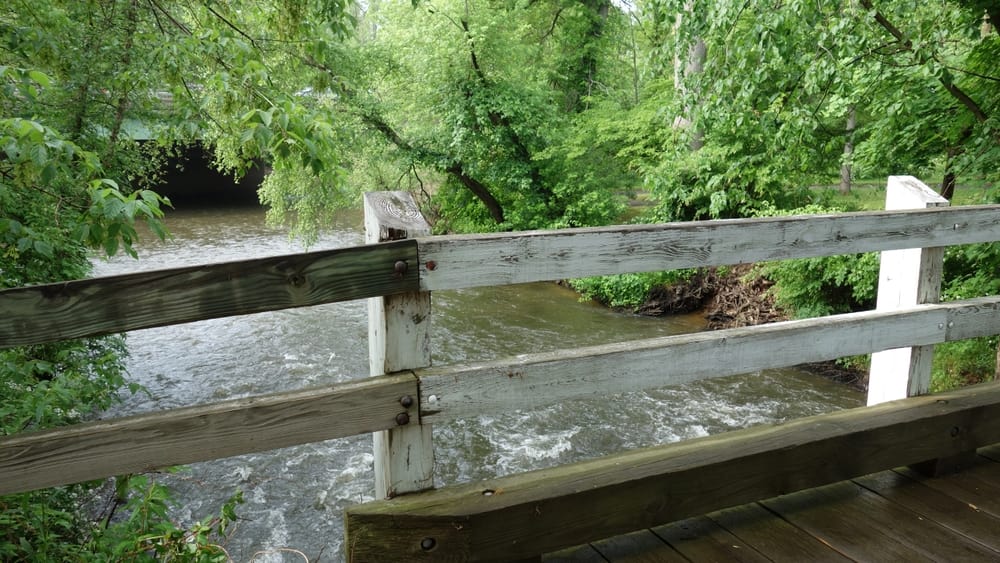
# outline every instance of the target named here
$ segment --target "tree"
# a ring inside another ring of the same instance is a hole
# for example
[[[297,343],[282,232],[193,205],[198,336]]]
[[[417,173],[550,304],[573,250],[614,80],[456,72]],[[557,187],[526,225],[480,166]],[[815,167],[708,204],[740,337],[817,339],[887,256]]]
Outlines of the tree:
[[[419,168],[429,168],[443,175],[438,199],[454,229],[464,219],[464,229],[528,228],[590,224],[607,221],[617,213],[613,185],[573,185],[562,181],[564,151],[558,148],[575,121],[602,100],[619,95],[631,82],[630,75],[610,71],[609,58],[618,55],[606,45],[626,29],[627,17],[603,1],[531,2],[525,5],[478,2],[421,3],[417,8],[398,2],[373,5],[365,19],[378,31],[359,45],[371,68],[365,86],[344,97],[354,103],[363,126],[388,140],[401,164],[399,177]],[[362,99],[358,91],[371,93]]]
[[[862,174],[921,173],[944,165],[946,189],[955,172],[995,174],[998,155],[994,118],[998,82],[997,35],[980,35],[981,20],[988,3],[943,1],[914,5],[905,1],[820,3],[801,1],[750,4],[739,2],[686,3],[678,1],[653,3],[651,7],[665,23],[669,14],[686,14],[673,42],[665,48],[685,57],[687,39],[701,33],[708,47],[705,69],[701,75],[686,75],[684,91],[696,96],[699,109],[693,120],[711,142],[727,147],[739,147],[739,154],[727,153],[727,158],[738,160],[749,155],[767,156],[768,168],[801,183],[820,180],[838,167],[846,141],[853,136],[853,162]],[[856,127],[842,127],[845,116],[855,115]]]

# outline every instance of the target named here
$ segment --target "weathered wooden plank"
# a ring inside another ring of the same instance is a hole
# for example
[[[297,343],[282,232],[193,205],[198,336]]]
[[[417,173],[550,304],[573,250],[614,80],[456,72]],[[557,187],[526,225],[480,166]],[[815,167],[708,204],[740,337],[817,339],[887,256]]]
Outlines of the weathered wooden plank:
[[[400,396],[417,394],[417,381],[412,374],[397,374],[334,385],[170,410],[31,433],[0,437],[0,495],[4,494],[213,459],[354,435],[395,427]]]
[[[1000,385],[989,384],[931,396],[926,396],[801,419],[781,425],[758,427],[652,448],[635,450],[599,459],[356,506],[347,510],[348,540],[352,561],[378,561],[381,554],[392,553],[396,561],[418,561],[427,556],[427,546],[440,560],[495,560],[548,552],[640,528],[658,525],[705,513],[1000,441]]]
[[[856,561],[905,561],[909,562],[966,561],[994,562],[1000,557],[1000,553],[963,536],[957,535],[937,523],[850,482],[844,482],[779,498],[762,501],[765,506],[779,514],[782,518],[818,537],[831,546]]]
[[[808,561],[813,563],[826,562],[835,563],[848,561],[848,559],[813,536],[792,525],[765,509],[758,502],[712,513],[707,516],[751,547],[767,556],[771,561],[793,563]]]
[[[908,468],[896,470],[906,476],[920,481],[927,486],[950,496],[996,518],[1000,519],[1000,472],[995,464],[982,464],[965,470],[960,473],[931,478],[927,478]]]
[[[728,531],[720,527],[707,517],[701,516],[654,528],[653,532],[690,561],[717,561],[759,563],[769,562],[769,559]]]
[[[414,241],[392,243],[170,269],[19,288],[0,291],[0,348],[106,334],[194,321],[414,291],[417,287],[417,249]],[[410,266],[402,275],[396,272],[396,262],[406,262]]]
[[[438,367],[415,370],[422,384],[421,414],[425,420],[441,420],[536,407],[568,399],[676,385],[696,380],[818,361],[910,345],[924,345],[945,342],[953,332],[962,336],[994,334],[995,323],[983,323],[983,316],[969,311],[996,311],[1000,296],[881,312],[873,311],[776,323],[767,325],[691,334],[518,356],[484,363]]]
[[[963,307],[950,311],[947,341],[954,341],[986,335],[1000,334],[1000,301],[993,297],[984,297],[965,300],[961,301]]]
[[[549,554],[542,557],[542,561],[546,563],[607,563],[609,560],[604,557],[589,544],[585,544],[576,547]]]
[[[959,500],[924,484],[918,480],[912,479],[891,470],[855,479],[854,482],[879,495],[949,529],[954,533],[969,537],[980,543],[1000,552],[1000,537],[997,533],[1000,528],[1000,519],[980,510],[974,505]],[[993,469],[1000,470],[1000,466]]]
[[[1000,240],[1000,205],[900,211],[746,219],[488,234],[448,236],[420,239],[421,289],[434,290],[509,284],[631,272],[654,271],[720,265],[920,247],[932,247]]]
[[[411,291],[406,293],[368,299],[369,357],[370,376],[429,366],[431,362],[430,345],[431,297],[429,292]],[[401,399],[400,415],[406,417],[406,424],[389,430],[382,430],[373,434],[373,443],[376,499],[390,498],[396,495],[432,488],[434,463],[431,425],[420,424],[418,408],[419,395],[411,394],[408,401]],[[409,193],[403,192],[370,192],[364,194],[366,243],[372,244],[430,234],[431,230]]]
[[[877,310],[891,310],[940,301],[944,247],[891,250],[881,252],[878,282]],[[928,393],[930,385],[934,346],[915,346],[875,352],[871,357],[867,399],[869,405],[910,396]],[[889,176],[886,193],[886,210],[919,209],[946,207],[951,203],[918,180],[909,176]]]
[[[995,445],[984,447],[978,450],[979,455],[986,459],[991,460],[995,462],[1000,462],[1000,444],[995,444]]]
[[[777,512],[782,517],[855,561],[916,561],[929,563],[933,560],[912,549],[906,541],[901,541],[893,534],[885,534],[884,526],[878,527],[872,526],[864,516],[857,514],[846,517],[842,516],[844,509],[838,505],[856,496],[859,489],[844,483],[830,486],[835,494],[827,495],[823,504],[812,496],[813,491],[804,491],[775,499],[763,500],[762,504]]]
[[[593,543],[593,548],[604,557],[599,560],[614,563],[686,563],[690,560],[679,553],[650,530],[642,530],[606,539]]]

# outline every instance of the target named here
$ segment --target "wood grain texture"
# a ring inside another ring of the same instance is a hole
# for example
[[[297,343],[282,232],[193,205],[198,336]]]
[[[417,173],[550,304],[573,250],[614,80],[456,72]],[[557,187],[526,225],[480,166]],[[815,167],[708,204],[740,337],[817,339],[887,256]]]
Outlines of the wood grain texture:
[[[593,543],[593,549],[604,557],[596,561],[607,561],[617,563],[686,563],[690,560],[683,556],[650,530],[643,530],[609,538]]]
[[[420,239],[420,283],[423,290],[452,289],[566,279],[587,276],[711,266],[920,247],[932,247],[1000,240],[1000,205],[894,211],[729,220],[471,235],[445,236]]]
[[[712,513],[708,517],[744,542],[758,551],[767,555],[770,560],[780,563],[798,563],[804,561],[815,563],[825,562],[834,563],[847,563],[848,559],[817,539],[776,516],[757,503],[753,503]]]
[[[927,303],[935,303],[940,300],[944,253],[943,247],[890,250],[881,252],[877,292],[877,310],[892,310]],[[881,351],[871,355],[867,400],[868,405],[926,393],[930,390],[931,372],[934,350],[933,346],[918,346]],[[946,207],[951,203],[917,179],[909,176],[889,176],[886,193],[886,210],[920,209]]]
[[[605,558],[589,544],[584,545],[549,554],[542,557],[542,561],[546,563],[608,563],[609,559]],[[635,563],[639,563],[640,559],[634,559]]]
[[[982,544],[1000,552],[1000,536],[997,532],[1000,528],[1000,519],[981,510],[973,504],[961,501],[924,484],[921,479],[913,479],[892,471],[887,471],[853,480],[858,484],[877,494],[949,529],[956,533],[967,536]]]
[[[378,561],[381,554],[392,553],[395,561],[421,561],[428,555],[419,546],[426,537],[435,539],[434,557],[446,561],[498,560],[548,552],[629,531],[666,523],[717,510],[973,448],[1000,441],[1000,385],[990,384],[796,420],[782,425],[757,427],[653,448],[640,449],[598,459],[351,507],[347,512],[348,544],[353,561]]]
[[[396,294],[417,289],[417,249],[414,241],[392,243],[170,269],[27,287],[0,291],[0,348],[106,334],[215,318],[358,299],[377,295]],[[405,261],[410,267],[404,275],[396,275],[396,261]]]
[[[417,393],[417,382],[412,373],[371,378],[330,386],[274,394],[164,411],[124,418],[93,422],[38,432],[0,437],[0,495],[4,494],[213,459],[360,434],[393,427],[400,408],[399,396]]]
[[[429,366],[431,362],[430,342],[431,296],[429,292],[411,291],[406,293],[368,299],[369,357],[370,376]],[[410,394],[412,405],[400,408],[409,418],[409,424],[373,433],[375,485],[375,499],[381,499],[433,488],[434,459],[431,426],[421,423],[418,406],[419,394]],[[411,195],[405,192],[369,192],[364,195],[365,241],[370,244],[430,234],[431,228],[420,212]]]
[[[998,321],[983,322],[988,313],[999,318],[1000,296],[883,312],[873,311],[776,323],[759,326],[698,333],[517,356],[483,363],[415,369],[422,386],[421,417],[427,421],[442,420],[532,408],[570,399],[675,385],[697,380],[818,361],[910,345],[926,345],[948,341],[952,330],[963,337],[996,334]]]
[[[690,561],[723,561],[735,563],[768,563],[772,561],[736,536],[718,525],[707,517],[701,516],[654,528],[653,532],[674,549]]]
[[[763,504],[786,520],[810,533],[855,561],[880,561],[935,562],[942,561],[993,562],[1000,559],[1000,553],[968,538],[954,533],[936,522],[850,482],[844,482],[780,498],[765,500]]]
[[[947,475],[933,478],[925,478],[910,468],[901,468],[896,470],[901,474],[911,478],[918,479],[925,485],[972,506],[977,510],[1000,520],[1000,482],[996,478],[995,467],[991,467],[986,464],[982,464],[966,470],[958,474]]]

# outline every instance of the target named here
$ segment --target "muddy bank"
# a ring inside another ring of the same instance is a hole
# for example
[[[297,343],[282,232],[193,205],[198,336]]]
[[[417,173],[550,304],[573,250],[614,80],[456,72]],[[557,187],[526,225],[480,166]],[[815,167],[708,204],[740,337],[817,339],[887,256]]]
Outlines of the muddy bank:
[[[635,310],[639,315],[658,316],[702,312],[707,320],[709,329],[714,330],[756,325],[786,320],[790,318],[787,312],[778,307],[770,290],[774,283],[762,277],[750,275],[753,265],[742,265],[728,268],[713,268],[701,270],[686,281],[681,283],[653,288],[642,305]],[[859,370],[846,368],[834,361],[800,365],[811,372],[865,391],[867,387],[867,373]]]

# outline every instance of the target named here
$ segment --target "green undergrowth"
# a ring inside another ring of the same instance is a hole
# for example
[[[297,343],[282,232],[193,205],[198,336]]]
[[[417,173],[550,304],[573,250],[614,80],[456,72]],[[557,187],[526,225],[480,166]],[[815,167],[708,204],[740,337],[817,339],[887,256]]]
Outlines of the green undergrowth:
[[[635,309],[645,301],[650,291],[655,287],[686,282],[695,270],[678,270],[673,271],[642,273],[632,273],[607,276],[595,276],[570,280],[570,286],[582,295],[583,299],[593,300],[610,307],[619,308]]]
[[[243,500],[237,492],[216,515],[188,525],[174,521],[169,513],[173,503],[169,491],[151,475],[125,475],[110,481],[97,481],[0,496],[0,561],[62,562],[67,561],[176,561],[211,562],[231,560],[223,546],[236,520],[235,507]],[[119,402],[126,391],[141,392],[141,387],[126,381],[124,339],[116,336],[0,350],[0,437],[83,422]]]

